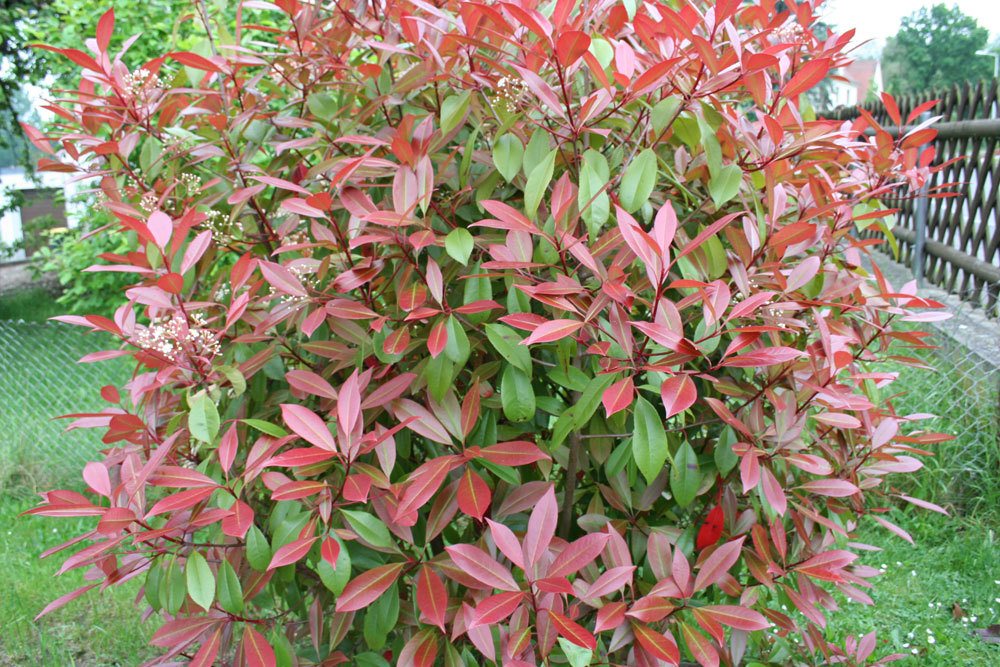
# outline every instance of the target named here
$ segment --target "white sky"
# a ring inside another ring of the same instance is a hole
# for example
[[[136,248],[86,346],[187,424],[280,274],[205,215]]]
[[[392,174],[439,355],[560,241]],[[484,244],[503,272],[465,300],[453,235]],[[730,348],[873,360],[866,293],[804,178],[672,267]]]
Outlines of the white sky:
[[[924,6],[931,6],[942,2],[950,6],[957,5],[964,13],[976,18],[980,25],[988,29],[992,38],[1000,33],[1000,1],[996,0],[827,0],[820,9],[820,13],[841,32],[852,27],[856,29],[856,44],[869,39],[882,41],[898,32],[901,19]]]

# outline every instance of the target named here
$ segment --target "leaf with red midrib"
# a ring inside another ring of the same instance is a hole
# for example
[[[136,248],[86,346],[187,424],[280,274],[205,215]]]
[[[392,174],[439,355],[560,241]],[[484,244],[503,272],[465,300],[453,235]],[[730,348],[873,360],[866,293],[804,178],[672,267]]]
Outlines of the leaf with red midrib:
[[[397,579],[404,567],[404,563],[394,563],[380,566],[364,572],[350,581],[338,599],[336,605],[336,612],[341,613],[355,611],[366,607],[384,593]]]
[[[635,391],[633,378],[629,376],[613,384],[604,391],[602,397],[602,403],[606,411],[607,418],[619,412],[625,409],[631,405],[634,398]]]
[[[641,647],[648,653],[657,659],[674,665],[679,664],[680,654],[676,643],[670,638],[665,635],[654,630],[647,625],[633,622],[631,626],[636,639]]]
[[[420,569],[417,576],[416,598],[419,610],[429,623],[438,627],[445,633],[445,619],[448,603],[448,595],[444,584],[438,575],[432,570],[430,566],[425,564]]]
[[[458,505],[462,512],[481,521],[489,507],[491,499],[491,492],[489,487],[481,477],[467,467],[458,488],[457,498]]]
[[[285,422],[294,433],[311,444],[331,452],[336,452],[337,448],[334,438],[328,429],[325,421],[309,409],[297,404],[281,404],[282,417]]]
[[[548,612],[552,620],[554,626],[559,635],[576,645],[593,651],[596,647],[596,637],[580,625],[559,613],[550,609]]]
[[[555,319],[557,320],[548,321],[540,325],[526,338],[520,342],[520,345],[529,345],[537,343],[555,342],[573,334],[581,328],[584,323],[576,320],[562,319]]]
[[[270,570],[297,562],[307,555],[312,545],[319,538],[314,536],[297,540],[281,547],[275,552],[267,569]]]
[[[694,384],[689,375],[675,375],[665,380],[661,386],[661,398],[666,411],[666,418],[669,418],[691,407],[697,399],[697,391]]]
[[[244,629],[243,641],[242,643],[244,656],[248,667],[275,667],[276,663],[276,656],[274,650],[262,634],[248,625]]]
[[[477,547],[467,544],[459,544],[446,547],[445,549],[455,564],[468,575],[485,586],[506,591],[520,591],[519,587],[508,570],[495,559]]]

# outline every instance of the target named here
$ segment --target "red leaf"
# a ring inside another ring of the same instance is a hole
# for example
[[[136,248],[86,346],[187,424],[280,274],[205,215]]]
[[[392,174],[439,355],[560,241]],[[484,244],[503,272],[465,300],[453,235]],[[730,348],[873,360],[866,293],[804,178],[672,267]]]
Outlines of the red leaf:
[[[568,545],[554,560],[546,574],[549,578],[568,576],[577,572],[594,561],[604,548],[610,536],[606,533],[591,533],[580,538]]]
[[[794,97],[808,90],[818,83],[826,76],[830,69],[831,61],[829,58],[818,58],[807,62],[785,85],[781,92],[782,96],[788,98]]]
[[[486,447],[480,450],[478,456],[494,464],[511,467],[526,465],[551,458],[539,449],[536,444],[526,441],[510,441]]]
[[[330,566],[335,568],[340,553],[341,547],[340,543],[332,537],[326,537],[321,544],[321,556]]]
[[[80,597],[88,591],[100,584],[94,583],[82,587],[64,595],[51,602],[42,609],[36,616],[34,620],[36,621],[48,614],[64,606],[70,602]],[[160,630],[164,629],[161,626]]]
[[[304,558],[308,553],[312,545],[318,538],[314,536],[296,540],[279,548],[274,554],[267,569],[270,570],[287,565],[295,563]]]
[[[666,379],[661,386],[661,398],[666,411],[666,417],[669,418],[689,408],[697,398],[697,391],[693,381],[688,375],[675,375]]]
[[[405,566],[403,563],[393,563],[376,567],[361,574],[350,581],[338,599],[336,605],[336,612],[341,613],[355,611],[366,607],[379,597],[395,582]]]
[[[810,481],[803,484],[798,488],[817,494],[832,497],[848,497],[853,495],[859,491],[858,487],[849,481],[840,479],[820,479]]]
[[[448,473],[455,467],[460,464],[460,457],[452,455],[445,455],[431,460],[424,463],[411,474],[396,510],[397,521],[413,514],[428,502],[441,486]]]
[[[705,522],[699,530],[696,541],[696,547],[699,551],[716,543],[722,535],[723,531],[724,518],[722,506],[718,505],[708,512]]]
[[[111,8],[102,15],[98,22],[96,30],[96,37],[98,48],[101,53],[106,53],[113,33],[115,22],[114,10]]]
[[[261,633],[246,624],[244,631],[242,645],[247,667],[275,667],[276,663],[276,656],[274,650]]]
[[[633,378],[629,376],[613,384],[604,391],[602,397],[602,401],[608,418],[614,414],[629,407],[633,402],[635,391]]]
[[[557,319],[540,324],[528,337],[521,341],[520,345],[530,345],[536,343],[554,342],[571,335],[580,329],[584,323],[576,320],[561,319]]]
[[[440,318],[433,327],[430,332],[427,341],[427,346],[432,358],[435,358],[442,353],[446,346],[448,341],[448,318]]]
[[[325,398],[336,400],[337,396],[336,390],[324,379],[312,371],[298,369],[286,372],[286,378],[292,388],[296,389],[305,393],[318,396]]]
[[[416,596],[418,608],[423,616],[430,623],[438,627],[445,633],[445,616],[447,611],[448,601],[447,591],[444,584],[438,575],[432,570],[430,566],[425,564],[420,569],[417,576]]]
[[[596,647],[596,638],[588,631],[578,624],[554,610],[549,609],[548,612],[558,634],[574,644],[593,651]]]
[[[595,623],[595,632],[599,633],[605,630],[618,628],[625,620],[625,611],[627,607],[626,603],[622,602],[610,602],[601,607],[598,611]]]
[[[574,63],[587,52],[591,43],[591,37],[584,32],[572,30],[563,32],[558,39],[556,47],[556,55],[559,63],[564,67],[568,67]]]
[[[211,667],[215,664],[218,653],[220,649],[221,641],[222,628],[217,628],[207,640],[203,642],[199,650],[190,663],[190,667]]]
[[[191,489],[170,495],[162,499],[153,506],[146,516],[147,519],[154,516],[168,512],[172,512],[187,509],[200,502],[207,499],[214,492],[215,487]]]
[[[670,637],[651,628],[645,624],[637,623],[632,623],[632,629],[638,643],[644,650],[657,659],[675,665],[679,664],[680,660],[679,650],[674,640]]]
[[[246,503],[238,499],[232,506],[230,514],[222,520],[221,525],[222,530],[225,535],[238,538],[242,540],[253,523],[254,517],[254,513],[251,507]]]
[[[293,432],[308,442],[322,449],[333,452],[337,451],[336,443],[325,422],[316,414],[303,406],[295,404],[281,404],[282,418]]]
[[[530,570],[534,564],[540,561],[543,555],[548,548],[554,535],[558,518],[558,507],[553,487],[551,485],[535,506],[529,518],[523,542],[523,550],[526,568]]]
[[[522,592],[504,592],[489,597],[480,602],[476,607],[474,620],[469,624],[470,628],[485,625],[493,625],[507,618],[521,605],[526,595]]]
[[[738,559],[744,538],[742,538],[725,543],[714,551],[703,563],[694,583],[694,590],[699,591],[719,582]]]
[[[793,348],[780,346],[760,349],[731,357],[722,363],[721,366],[736,367],[761,367],[785,363],[802,357],[806,354]]]
[[[179,618],[167,622],[156,630],[149,642],[153,646],[169,648],[181,647],[191,642],[211,627],[219,623],[221,618],[199,616]]]
[[[763,492],[767,502],[776,513],[780,516],[784,516],[787,509],[787,500],[783,488],[769,468],[765,466],[761,470]]]
[[[460,544],[446,547],[445,549],[455,564],[468,575],[488,587],[508,591],[520,591],[519,587],[508,570],[492,557],[480,549],[468,544]]]
[[[209,72],[221,73],[223,71],[220,67],[210,60],[197,54],[189,52],[172,52],[167,55],[183,65],[196,69]]]
[[[750,632],[770,627],[769,621],[761,614],[755,611],[741,606],[720,605],[702,607],[698,609],[718,622],[733,628]]]
[[[686,623],[681,623],[682,634],[689,650],[702,667],[718,667],[720,663],[718,653],[709,640],[696,630]]]
[[[238,435],[235,424],[232,424],[222,436],[217,452],[220,464],[224,472],[228,473],[235,459],[238,449]]]
[[[457,500],[459,508],[466,514],[482,521],[491,501],[491,490],[484,480],[470,468],[466,469],[457,491]]]

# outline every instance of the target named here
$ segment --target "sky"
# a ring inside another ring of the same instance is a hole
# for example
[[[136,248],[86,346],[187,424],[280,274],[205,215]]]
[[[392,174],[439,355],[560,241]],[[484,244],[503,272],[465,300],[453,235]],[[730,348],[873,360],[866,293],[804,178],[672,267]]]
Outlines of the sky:
[[[976,18],[980,25],[988,29],[992,38],[1000,33],[1000,1],[996,0],[827,0],[821,9],[821,14],[841,31],[852,27],[856,29],[855,43],[860,43],[866,40],[878,40],[882,43],[898,31],[901,19],[924,6],[930,6],[943,2],[949,6],[956,5],[965,13]]]

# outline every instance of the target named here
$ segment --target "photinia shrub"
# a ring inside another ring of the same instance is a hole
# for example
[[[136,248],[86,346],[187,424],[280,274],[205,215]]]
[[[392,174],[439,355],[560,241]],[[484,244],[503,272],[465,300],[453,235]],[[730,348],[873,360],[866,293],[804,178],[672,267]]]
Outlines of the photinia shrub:
[[[911,285],[894,288],[862,258],[879,239],[860,240],[859,230],[892,227],[880,195],[922,184],[932,168],[926,125],[895,138],[865,113],[854,123],[816,120],[800,101],[809,88],[847,60],[842,52],[851,36],[813,32],[814,2],[485,2],[245,2],[203,48],[127,65],[127,53],[110,53],[114,13],[104,14],[85,50],[56,49],[82,68],[79,86],[51,104],[55,128],[27,131],[46,156],[39,166],[89,179],[129,251],[104,254],[91,270],[123,272],[133,280],[115,312],[61,318],[117,338],[121,345],[84,361],[130,356],[136,369],[126,386],[100,388],[108,408],[76,417],[75,426],[103,429],[106,458],[84,467],[85,491],[49,491],[33,514],[95,517],[94,529],[48,553],[76,547],[61,569],[87,568],[90,583],[51,604],[47,613],[91,590],[141,579],[141,605],[164,619],[151,641],[164,652],[153,664],[330,665],[746,664],[880,664],[874,633],[836,645],[824,638],[825,617],[844,598],[866,603],[874,569],[857,564],[856,526],[870,520],[909,540],[884,514],[900,501],[940,509],[899,492],[890,476],[917,470],[927,447],[943,439],[893,411],[887,359],[913,363],[896,350],[923,344],[921,334],[895,325],[935,317]]]

